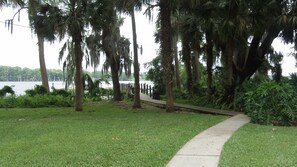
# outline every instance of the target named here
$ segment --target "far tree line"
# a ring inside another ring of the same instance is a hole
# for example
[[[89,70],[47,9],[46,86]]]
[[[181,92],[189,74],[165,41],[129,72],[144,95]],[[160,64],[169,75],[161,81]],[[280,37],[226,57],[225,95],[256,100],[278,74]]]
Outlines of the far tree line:
[[[42,81],[42,80],[39,67],[35,69],[16,67],[4,66],[0,66],[0,82],[11,81],[21,81],[19,82],[26,81]],[[47,69],[47,74],[49,82],[50,81],[64,81],[64,75],[63,70],[57,69]],[[85,74],[87,74],[93,78],[94,80],[99,79],[103,79],[110,80],[110,74],[108,73],[102,73],[102,71],[94,71],[92,72],[88,71],[84,71]],[[126,81],[133,80],[133,77],[122,74],[119,78],[120,81]],[[146,79],[145,78],[145,74],[143,73],[139,75],[142,80]]]
[[[4,66],[0,66],[0,81],[41,81],[41,78],[40,69],[35,69],[16,67]],[[49,81],[63,81],[63,72],[62,70],[54,69],[48,69],[47,72],[48,77]]]

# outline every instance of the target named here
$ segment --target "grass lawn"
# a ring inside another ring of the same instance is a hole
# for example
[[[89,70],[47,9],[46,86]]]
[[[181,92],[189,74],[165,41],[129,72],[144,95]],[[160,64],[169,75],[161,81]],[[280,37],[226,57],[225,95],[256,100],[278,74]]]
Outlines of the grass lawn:
[[[297,127],[284,127],[264,126],[252,124],[248,124],[235,133],[231,138],[225,145],[221,157],[220,163],[219,167],[284,167],[297,167]]]
[[[184,143],[203,130],[227,118],[226,117],[185,113],[167,113],[162,110],[147,106],[143,109],[139,110],[131,110],[130,105],[122,104],[107,103],[105,104],[88,104],[81,113],[74,112],[72,108],[13,109],[0,109],[0,166],[80,166],[125,166],[129,167],[140,166],[164,166]]]

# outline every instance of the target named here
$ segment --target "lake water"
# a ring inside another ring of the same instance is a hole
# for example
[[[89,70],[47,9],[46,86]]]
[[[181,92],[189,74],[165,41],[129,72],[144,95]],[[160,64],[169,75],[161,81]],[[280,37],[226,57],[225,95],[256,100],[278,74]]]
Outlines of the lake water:
[[[23,95],[25,94],[25,90],[32,89],[33,89],[35,85],[40,85],[42,84],[41,81],[39,82],[0,82],[0,89],[4,87],[5,85],[10,86],[12,87],[15,92],[16,95]],[[60,81],[50,81],[49,84],[50,88],[53,87],[56,89],[60,89],[65,88],[65,86],[64,82]],[[110,81],[110,84],[102,83],[101,87],[102,86],[104,88],[112,88],[112,81]],[[153,83],[149,81],[140,81],[141,84],[145,83],[146,84],[153,85]],[[120,81],[120,83],[128,84],[129,83],[135,83],[132,81]]]

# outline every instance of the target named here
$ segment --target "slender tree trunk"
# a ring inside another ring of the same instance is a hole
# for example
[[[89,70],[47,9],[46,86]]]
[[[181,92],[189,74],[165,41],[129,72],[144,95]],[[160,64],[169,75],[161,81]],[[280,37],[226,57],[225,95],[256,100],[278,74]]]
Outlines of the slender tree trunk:
[[[138,48],[137,39],[135,15],[134,9],[132,7],[131,14],[132,27],[133,35],[133,40],[134,58],[134,79],[135,77],[134,86],[134,101],[133,108],[141,108],[140,97],[140,90],[139,71],[140,71],[138,59]]]
[[[82,53],[81,44],[82,38],[80,34],[75,34],[77,35],[73,36],[74,43],[75,57],[75,110],[78,111],[83,111],[83,84],[82,67]]]
[[[41,73],[42,84],[47,90],[48,92],[49,90],[48,78],[47,71],[45,62],[44,51],[44,38],[42,37],[38,34],[37,35],[38,40],[39,56],[40,71]]]
[[[160,10],[161,30],[161,47],[162,63],[164,70],[164,82],[166,89],[166,111],[169,112],[173,112],[174,110],[173,89],[173,64],[172,66],[173,59],[171,53],[171,45],[172,47],[171,41],[172,43],[171,37],[172,39],[171,30],[171,15],[170,4],[170,0],[160,0]]]
[[[183,58],[186,70],[187,78],[187,88],[188,92],[190,95],[191,97],[193,94],[193,77],[192,73],[191,58],[191,53],[190,53],[191,51],[189,42],[185,37],[182,41],[182,46]]]
[[[176,86],[180,91],[181,87],[180,72],[179,63],[178,53],[177,42],[178,42],[177,35],[174,35],[173,38],[172,44],[173,44],[172,48],[173,48],[174,59],[175,65],[175,74]]]
[[[192,60],[193,72],[193,82],[197,84],[199,84],[200,80],[200,75],[201,77],[200,73],[199,64],[199,54],[197,50],[198,49],[194,49],[194,55]]]
[[[227,64],[226,62],[227,68],[227,82],[228,84],[226,86],[226,96],[228,100],[232,101],[234,96],[234,90],[235,88],[233,76],[233,61],[234,47],[234,43],[233,39],[229,39],[228,41],[227,52]]]
[[[211,97],[214,92],[213,93],[212,82],[212,74],[213,58],[213,44],[212,40],[210,36],[210,32],[206,32],[206,43],[207,47],[206,45],[207,59],[207,84],[208,92],[208,96]]]
[[[233,57],[234,51],[234,41],[231,39],[229,39],[228,46],[228,52],[227,56],[228,54],[227,63],[227,68],[228,84],[229,86],[233,85],[233,59],[234,55]]]

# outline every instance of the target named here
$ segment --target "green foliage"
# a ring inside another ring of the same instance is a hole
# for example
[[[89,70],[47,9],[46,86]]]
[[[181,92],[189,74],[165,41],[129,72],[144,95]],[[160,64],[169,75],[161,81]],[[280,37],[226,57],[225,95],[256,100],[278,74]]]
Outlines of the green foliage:
[[[152,81],[157,89],[158,89],[160,94],[165,94],[165,88],[163,78],[164,72],[163,68],[161,64],[161,56],[158,56],[155,58],[149,63],[147,65],[149,69],[147,73],[147,78],[145,79]]]
[[[85,95],[89,98],[93,99],[94,101],[101,100],[102,98],[102,96],[106,96],[108,92],[107,91],[106,89],[100,87],[103,81],[104,82],[108,84],[109,84],[108,80],[107,79],[109,78],[102,79],[98,79],[94,81],[93,81],[92,77],[88,74],[85,74],[83,78],[84,80],[84,85]]]
[[[245,102],[245,112],[251,117],[251,121],[255,123],[270,125],[270,124],[275,125],[289,125],[296,124],[297,120],[297,108],[296,104],[297,104],[296,94],[293,89],[292,86],[287,83],[277,83],[273,81],[267,81],[260,83],[254,91],[250,91],[246,93],[244,98]]]
[[[297,74],[295,73],[291,73],[293,74],[290,74],[289,78],[289,82],[292,86],[295,92],[297,92]]]
[[[15,93],[13,89],[12,88],[12,87],[6,85],[1,89],[0,90],[0,97],[2,97],[6,96],[7,92],[8,93],[11,95],[15,95]]]
[[[26,95],[27,95],[32,97],[38,95],[44,95],[49,93],[46,88],[42,85],[35,85],[33,89],[29,89],[25,91]]]
[[[51,94],[51,95],[56,96],[70,97],[74,95],[71,93],[72,92],[65,89],[56,89],[53,87]]]
[[[174,89],[173,92],[175,99],[188,99],[189,97],[189,95],[187,91],[185,90]]]
[[[50,107],[50,106],[63,107],[69,107],[73,105],[72,93],[66,90],[62,89],[54,89],[51,93],[47,91],[45,87],[41,85],[34,85],[36,86],[32,89],[26,90],[26,94],[27,95],[15,97],[17,96],[11,96],[3,98],[0,98],[0,108],[13,108],[17,107],[26,108]],[[3,87],[9,90],[8,87]]]
[[[120,166],[126,167],[147,166],[159,167],[164,166],[182,145],[198,133],[212,126],[225,119],[225,117],[198,114],[184,113],[167,113],[162,110],[148,106],[144,106],[137,113],[131,108],[131,104],[126,104],[122,103],[113,103],[89,104],[85,106],[84,112],[77,113],[71,108],[64,108],[12,109],[0,109],[0,146],[1,150],[0,155],[0,166],[21,166],[25,167],[34,166]]]
[[[70,107],[73,105],[73,101],[69,96],[69,99],[59,95],[53,96],[55,95],[35,95],[34,97],[32,96],[21,96],[15,97],[15,96],[3,98],[0,99],[0,108],[32,108],[51,107]]]
[[[256,75],[252,78],[250,80],[246,80],[244,83],[237,87],[236,91],[235,89],[234,102],[234,110],[241,112],[243,112],[246,98],[245,100],[245,94],[250,91],[254,91],[257,86],[264,82],[266,82],[270,80],[267,76],[260,73],[256,73]]]

